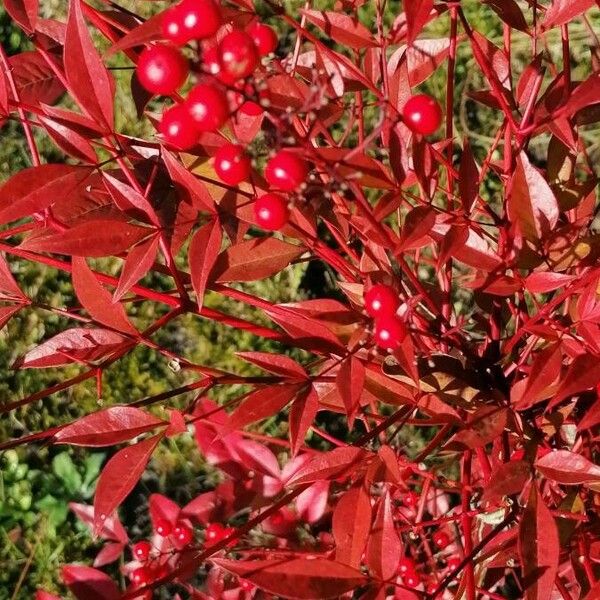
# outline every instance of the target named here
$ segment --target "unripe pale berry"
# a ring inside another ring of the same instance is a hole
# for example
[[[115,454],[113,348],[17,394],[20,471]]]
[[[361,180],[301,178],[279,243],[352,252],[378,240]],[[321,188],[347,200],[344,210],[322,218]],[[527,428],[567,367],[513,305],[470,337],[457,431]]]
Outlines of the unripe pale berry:
[[[253,73],[258,63],[258,52],[253,40],[246,32],[235,30],[225,36],[220,42],[218,48],[220,68],[228,76],[236,80],[245,78]]]
[[[365,294],[364,299],[366,312],[372,317],[378,317],[386,315],[394,315],[400,306],[400,301],[397,293],[392,287],[384,284],[374,284]]]
[[[200,132],[212,132],[218,130],[227,120],[229,112],[225,93],[213,85],[201,83],[195,86],[190,92],[186,100],[185,105],[191,117],[194,127]]]
[[[274,231],[281,229],[288,221],[289,217],[289,212],[287,200],[279,194],[269,193],[262,196],[255,201],[254,208],[255,219],[257,224],[264,229]]]
[[[305,181],[308,175],[308,167],[306,161],[298,155],[287,150],[281,150],[268,161],[265,170],[265,177],[269,184],[280,190],[289,192],[297,190]]]
[[[394,350],[399,347],[406,336],[406,328],[402,319],[394,315],[385,315],[375,320],[375,330],[374,335],[377,345],[384,349]]]
[[[184,83],[188,74],[188,63],[178,49],[168,45],[158,44],[144,49],[140,55],[136,70],[138,79],[143,87],[153,94],[170,95],[176,92]]]
[[[442,111],[436,100],[424,94],[412,96],[406,103],[403,110],[403,118],[406,125],[415,132],[424,135],[429,135],[434,133],[440,126],[442,119]]]
[[[276,32],[269,26],[257,21],[250,26],[248,33],[253,40],[260,56],[265,56],[275,51],[278,44],[278,40]]]
[[[176,105],[164,111],[159,127],[159,131],[162,135],[167,143],[181,150],[185,150],[194,146],[198,141],[198,134],[191,117],[187,109],[184,105]]]
[[[251,172],[251,163],[250,158],[246,155],[242,146],[238,144],[225,144],[216,152],[214,165],[216,173],[223,182],[229,185],[236,185],[245,180],[248,180]]]

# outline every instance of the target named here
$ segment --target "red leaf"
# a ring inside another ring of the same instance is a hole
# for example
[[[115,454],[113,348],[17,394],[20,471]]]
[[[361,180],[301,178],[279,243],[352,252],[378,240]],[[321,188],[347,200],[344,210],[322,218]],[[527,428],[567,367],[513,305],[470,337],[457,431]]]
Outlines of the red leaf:
[[[112,456],[103,469],[98,480],[94,500],[94,533],[101,531],[103,524],[114,512],[133,489],[143,473],[152,454],[164,434],[159,434],[133,445],[125,447]]]
[[[158,249],[160,239],[158,235],[154,235],[142,241],[131,248],[123,265],[117,287],[113,293],[112,302],[116,303],[147,273],[154,263]]]
[[[413,0],[403,3],[406,18],[407,30],[407,43],[410,45],[415,40],[429,20],[434,4],[433,0]]]
[[[96,556],[92,565],[97,568],[113,563],[121,557],[125,548],[125,544],[118,542],[112,542],[104,545],[104,546]]]
[[[576,17],[580,15],[594,6],[595,0],[553,0],[551,4],[546,12],[542,27],[546,29],[563,25],[571,21]]]
[[[178,504],[166,497],[160,494],[151,494],[149,498],[149,512],[152,523],[155,530],[160,520],[165,520],[174,525],[178,519],[181,510]]]
[[[488,484],[485,487],[482,499],[489,502],[501,499],[502,497],[520,493],[531,476],[531,465],[525,461],[511,461],[501,465],[493,471]]]
[[[557,201],[549,185],[542,175],[530,162],[526,154],[522,151],[518,156],[516,169],[511,181],[511,192],[507,204],[508,215],[512,222],[517,223],[523,236],[530,240],[539,240],[544,234],[553,230],[557,223],[559,215],[559,209]]]
[[[59,597],[48,593],[42,590],[38,590],[35,596],[35,600],[61,600]]]
[[[104,219],[84,221],[63,232],[51,233],[45,236],[31,236],[21,243],[19,247],[26,250],[37,252],[51,252],[78,256],[95,257],[112,256],[125,251],[152,232],[148,229],[124,222]]]
[[[471,147],[467,139],[465,138],[460,164],[459,177],[459,187],[462,206],[464,211],[469,214],[476,200],[479,193],[479,178],[480,176],[478,167],[475,161]]]
[[[333,513],[332,522],[332,532],[335,540],[336,548],[335,559],[339,562],[355,568],[360,568],[362,558],[371,528],[372,511],[369,493],[362,483],[351,488],[340,497]]]
[[[234,430],[241,429],[247,425],[275,415],[287,405],[296,395],[304,384],[282,384],[280,385],[274,385],[258,389],[246,396],[243,402],[230,416],[228,423],[229,429]]]
[[[41,55],[36,51],[28,51],[16,55],[9,58],[9,62],[21,102],[34,106],[39,103],[52,104],[64,93],[64,87]]]
[[[0,307],[0,331],[10,320],[22,307],[22,305],[14,305],[12,306],[9,305]]]
[[[93,320],[111,328],[130,335],[137,335],[137,331],[128,318],[122,304],[113,302],[111,295],[98,280],[87,264],[85,259],[80,257],[73,257],[72,264],[72,281],[75,292],[82,305],[90,315]]]
[[[596,386],[600,381],[600,362],[596,356],[589,354],[583,354],[575,358],[569,367],[561,385],[549,404],[547,410],[556,405],[566,398],[573,395]]]
[[[600,423],[600,402],[596,402],[591,406],[582,419],[578,424],[577,429],[581,431],[594,427]]]
[[[327,11],[307,10],[305,9],[300,12],[306,17],[309,22],[318,27],[336,42],[345,46],[356,49],[360,49],[377,45],[368,29],[361,23],[357,20],[345,14],[331,11]]]
[[[524,15],[515,0],[484,0],[484,4],[487,4],[499,16],[501,20],[512,28],[525,32],[528,32],[527,24]]]
[[[353,355],[342,362],[339,368],[336,378],[336,385],[344,404],[349,421],[349,427],[351,428],[360,404],[360,400],[363,392],[365,380],[365,369],[363,363]]]
[[[387,492],[380,501],[378,510],[369,539],[367,550],[367,559],[369,567],[378,578],[383,580],[387,580],[392,577],[396,571],[398,564],[398,558],[402,553],[402,544],[395,528],[390,495]]]
[[[14,362],[13,368],[42,368],[60,366],[79,360],[88,362],[97,360],[107,355],[121,345],[125,341],[122,336],[109,330],[96,328],[73,328],[62,332],[39,345]]]
[[[38,12],[38,0],[4,0],[4,7],[9,16],[21,26],[29,35],[35,31]]]
[[[104,172],[102,173],[105,186],[119,209],[125,212],[133,208],[138,210],[149,219],[150,223],[158,227],[161,225],[157,215],[149,200],[131,186]]]
[[[578,85],[570,95],[568,100],[563,109],[566,117],[570,117],[582,109],[586,107],[600,102],[600,73],[594,73],[586,80]]]
[[[229,247],[217,259],[213,274],[217,282],[244,281],[253,281],[269,277],[281,271],[306,250],[303,246],[292,245],[274,237],[265,237],[248,240]]]
[[[200,210],[206,210],[212,213],[216,213],[215,205],[208,189],[201,180],[197,178],[189,171],[170,153],[163,149],[162,152],[162,157],[172,180],[188,197],[189,202]]]
[[[430,232],[435,224],[436,216],[435,210],[429,206],[417,206],[409,211],[406,216],[400,232],[400,241],[394,252],[397,253],[402,252],[409,248],[412,248],[423,242],[423,240]]]
[[[222,239],[222,234],[221,223],[217,217],[210,222],[198,229],[194,235],[189,246],[188,253],[188,260],[193,288],[196,294],[197,303],[200,311],[203,305],[204,296],[209,277],[216,262],[221,249]]]
[[[47,164],[24,169],[18,172],[0,187],[0,196],[2,200],[2,208],[0,208],[0,223],[6,223],[29,216],[52,205],[60,196],[67,195],[76,189],[92,172],[91,168],[74,166],[63,164]]]
[[[590,461],[580,454],[564,450],[557,450],[547,454],[536,461],[536,468],[547,478],[565,485],[575,485],[595,483],[600,482],[600,467]]]
[[[8,264],[4,256],[0,254],[0,298],[7,300],[26,300],[27,298],[23,293],[16,282],[11,272]]]
[[[269,317],[286,331],[295,341],[298,346],[313,350],[320,353],[330,350],[339,352],[345,348],[329,328],[316,319],[308,317],[289,308],[281,306],[275,306],[271,309],[265,310]]]
[[[575,276],[552,272],[534,272],[528,276],[525,282],[525,288],[531,293],[548,293],[566,285],[574,280]]]
[[[369,453],[363,449],[351,446],[335,448],[333,451],[323,453],[314,457],[311,461],[296,472],[287,483],[289,485],[297,485],[309,483],[313,483],[318,481],[335,479],[343,476],[363,462],[369,457]]]
[[[317,393],[313,386],[310,386],[295,399],[290,410],[288,422],[290,441],[293,455],[297,454],[304,441],[307,431],[313,423],[319,407],[319,398]]]
[[[9,85],[4,72],[0,72],[0,115],[4,116],[8,116],[10,112],[9,105]]]
[[[62,568],[62,578],[64,583],[78,600],[118,600],[120,597],[120,593],[116,585],[110,578],[110,577],[101,571],[91,567],[75,565],[67,565]]]
[[[562,354],[560,344],[555,344],[547,348],[538,355],[531,367],[529,375],[527,379],[527,384],[523,394],[518,401],[517,408],[520,410],[525,410],[544,397],[544,392],[555,383],[560,373],[562,362]]]
[[[140,46],[162,38],[161,25],[163,15],[162,11],[132,29],[109,48],[108,54],[113,54],[119,51],[131,48],[136,46]]]
[[[286,598],[302,600],[338,598],[346,592],[366,583],[366,579],[360,572],[346,565],[321,558],[314,560],[300,558],[292,559],[278,559],[274,558],[270,560],[256,560],[245,562],[222,559],[212,559],[213,563],[225,570],[250,581],[266,592]]]
[[[537,487],[532,485],[528,503],[522,515],[519,528],[519,552],[521,559],[521,565],[524,579],[525,595],[525,600],[550,600],[554,586],[555,579],[557,574],[560,550],[557,527],[551,513],[540,496]]]
[[[97,161],[97,155],[92,145],[84,136],[65,125],[53,119],[42,116],[38,116],[38,120],[44,127],[47,133],[58,147],[68,155],[85,163],[95,164]]]
[[[99,535],[102,539],[111,540],[127,544],[129,539],[127,534],[116,513],[105,521]],[[70,502],[69,507],[77,516],[81,520],[91,529],[93,529],[94,519],[94,510],[93,506]]]
[[[237,352],[236,354],[243,359],[258,366],[266,371],[292,379],[307,379],[307,374],[303,367],[294,360],[285,355],[262,352]]]
[[[93,447],[111,446],[131,439],[166,423],[145,412],[138,408],[126,406],[115,406],[83,417],[61,429],[55,434],[53,439],[54,443]]]
[[[106,68],[92,42],[90,34],[84,22],[81,5],[81,0],[73,0],[70,5],[64,49],[64,64],[66,78],[69,84],[70,91],[83,111],[98,122],[104,124],[112,131],[114,118],[113,107],[113,101],[115,94],[115,87],[113,77]]]
[[[499,409],[494,406],[483,406],[470,416],[464,426],[463,430],[454,435],[446,445],[446,449],[459,450],[480,448],[496,439],[502,432],[507,424],[508,418],[508,409]]]

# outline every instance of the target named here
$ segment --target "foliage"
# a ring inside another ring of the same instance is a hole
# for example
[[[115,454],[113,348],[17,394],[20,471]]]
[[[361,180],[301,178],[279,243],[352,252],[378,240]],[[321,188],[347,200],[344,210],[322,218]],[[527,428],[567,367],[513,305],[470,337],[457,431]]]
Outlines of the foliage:
[[[36,0],[9,0],[4,7],[31,40],[32,50],[10,56],[0,48],[0,114],[23,130],[33,166],[15,173],[0,190],[1,249],[15,265],[27,261],[61,271],[68,288],[66,307],[45,301],[0,261],[1,324],[27,312],[49,313],[55,328],[13,362],[16,370],[47,369],[55,381],[1,406],[9,414],[63,390],[91,388],[98,404],[56,426],[16,432],[0,449],[43,443],[101,448],[118,445],[100,472],[92,504],[72,503],[73,511],[104,543],[92,566],[65,565],[61,580],[77,599],[151,598],[154,592],[176,598],[517,598],[595,598],[598,594],[597,438],[599,426],[598,257],[595,125],[600,117],[597,16],[591,0],[520,7],[516,2],[453,3],[340,0],[332,11],[327,3],[223,2],[184,0],[175,10],[217,10],[225,23],[171,17],[178,31],[161,28],[162,14],[145,19],[115,4],[98,8],[81,0],[70,1],[64,22],[42,17]],[[132,546],[116,514],[167,445],[190,445],[194,433],[200,488],[176,503],[158,494],[149,498],[150,545]],[[112,68],[125,57],[136,64],[143,46],[154,47],[168,36],[191,64],[191,80],[213,86],[212,106],[161,68],[133,76],[130,90]],[[307,301],[262,285],[262,279],[296,285],[307,262],[332,288]],[[258,17],[278,24],[282,44],[264,57],[243,30],[253,31]],[[54,469],[72,492],[85,482],[62,452]],[[140,116],[139,130],[123,134],[121,103],[133,101]],[[42,163],[38,136],[46,134],[66,161]],[[128,376],[138,379],[140,365],[149,365],[146,397],[132,397]],[[570,46],[574,27],[590,38],[592,61]],[[199,318],[211,324],[209,340],[186,337],[186,327]],[[274,189],[278,196],[263,208],[280,212],[276,219],[255,210],[255,201]],[[161,75],[172,97],[161,103],[148,90]],[[420,85],[443,100],[444,132],[436,103],[415,94]],[[490,18],[479,32],[469,18],[480,3]]]

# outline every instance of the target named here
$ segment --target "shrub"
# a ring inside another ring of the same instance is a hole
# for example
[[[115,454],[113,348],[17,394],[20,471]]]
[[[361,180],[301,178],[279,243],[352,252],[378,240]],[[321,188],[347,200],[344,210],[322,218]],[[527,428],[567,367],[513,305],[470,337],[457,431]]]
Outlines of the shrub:
[[[66,23],[40,17],[36,0],[9,0],[4,7],[32,41],[33,50],[9,58],[0,48],[0,112],[23,129],[33,165],[13,175],[0,189],[1,250],[17,261],[29,261],[69,273],[74,301],[67,307],[40,302],[23,291],[4,258],[0,264],[3,325],[22,310],[41,309],[69,324],[16,359],[15,369],[70,369],[69,377],[1,407],[4,414],[85,382],[95,382],[98,402],[111,366],[133,354],[160,361],[182,378],[164,391],[164,380],[147,397],[131,399],[126,380],[116,401],[60,426],[19,435],[0,444],[2,450],[40,442],[97,448],[121,445],[102,467],[92,505],[72,504],[73,511],[105,542],[93,566],[64,565],[61,580],[78,599],[152,598],[153,592],[192,598],[556,598],[598,598],[597,436],[600,423],[597,312],[599,284],[594,151],[589,132],[599,118],[600,90],[596,60],[573,65],[570,23],[582,23],[594,49],[598,48],[592,0],[545,5],[483,2],[504,38],[498,46],[475,29],[460,3],[407,2],[396,14],[397,3],[340,0],[335,6],[303,7],[296,16],[273,2],[185,0],[145,20],[113,3],[99,10],[81,0],[70,1]],[[191,432],[203,462],[202,491],[183,505],[159,494],[149,497],[149,528],[132,541],[116,514],[166,439],[188,440]],[[198,317],[236,331],[237,360],[225,365],[198,360],[180,336],[182,322]],[[148,137],[120,133],[111,62],[118,53],[132,60],[131,94],[138,112],[158,133]],[[289,302],[264,296],[257,280],[291,278],[307,262],[332,288],[312,299]],[[471,101],[493,116],[475,145],[453,120]],[[33,130],[43,132],[67,158],[62,163],[42,164]],[[472,57],[474,87],[457,92],[459,51]],[[445,92],[437,99],[416,88],[440,71],[446,72]],[[449,24],[447,37],[427,37],[442,21]],[[99,53],[89,26],[111,46]],[[214,296],[228,299],[228,312],[211,306]],[[253,348],[258,339],[269,340],[272,352]],[[53,106],[67,93],[71,106]],[[37,600],[53,598],[40,589]]]

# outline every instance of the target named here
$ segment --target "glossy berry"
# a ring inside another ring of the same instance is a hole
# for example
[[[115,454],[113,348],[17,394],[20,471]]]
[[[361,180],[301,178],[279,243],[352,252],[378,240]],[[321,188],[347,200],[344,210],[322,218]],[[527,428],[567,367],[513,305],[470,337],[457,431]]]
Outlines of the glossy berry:
[[[194,126],[192,119],[185,105],[176,105],[164,111],[159,127],[159,131],[162,135],[167,143],[181,150],[185,150],[194,146],[198,141],[198,134],[197,130]]]
[[[420,496],[414,491],[410,491],[404,494],[402,498],[402,502],[405,506],[413,508],[417,506],[419,502]]]
[[[162,19],[162,28],[163,36],[176,44],[181,45],[195,39],[202,39],[214,36],[219,29],[222,20],[220,8],[213,0],[183,0],[180,4],[166,11]]]
[[[242,590],[246,592],[250,592],[255,589],[255,586],[249,581],[245,579],[240,579],[240,586]]]
[[[265,170],[265,177],[269,184],[280,190],[290,192],[298,189],[306,180],[308,173],[308,168],[305,160],[292,152],[285,150],[281,150],[270,159],[267,164]]]
[[[219,129],[227,120],[229,113],[227,99],[224,92],[214,86],[207,84],[197,84],[190,92],[186,100],[185,105],[191,117],[194,127],[200,132],[213,132]]]
[[[402,319],[394,315],[385,315],[375,320],[375,326],[374,337],[377,345],[384,349],[393,350],[399,347],[406,336],[406,328]]]
[[[412,572],[416,570],[416,565],[413,559],[405,556],[400,558],[398,565],[398,572],[402,575],[408,572]]]
[[[448,534],[442,531],[438,531],[433,534],[432,538],[434,543],[438,548],[443,549],[449,545],[450,541]]]
[[[202,54],[202,61],[203,71],[217,78],[226,86],[231,87],[235,85],[238,79],[230,75],[221,68],[219,49],[217,46],[212,46],[204,50]]]
[[[189,526],[184,523],[177,523],[173,530],[173,535],[179,544],[183,545],[187,545],[192,541],[193,537],[193,530]]]
[[[226,537],[226,529],[221,524],[217,523],[211,523],[206,527],[205,532],[205,538],[206,542],[213,544],[217,543]]]
[[[224,529],[224,533],[223,538],[225,538],[235,534],[236,530],[234,527],[227,527]],[[237,543],[237,539],[234,539],[228,543],[227,546],[229,548],[233,548]]]
[[[152,574],[151,570],[146,567],[140,567],[131,572],[130,577],[133,584],[137,586],[141,586],[146,585],[152,581]]]
[[[454,570],[459,566],[461,562],[460,558],[456,556],[453,556],[447,559],[447,568],[450,570]]]
[[[245,78],[253,73],[258,63],[258,52],[253,40],[246,32],[235,30],[228,34],[220,41],[218,49],[220,66],[222,71],[228,76],[236,80]]]
[[[254,204],[254,212],[257,225],[267,230],[275,231],[280,229],[288,222],[289,216],[288,204],[285,198],[278,194],[272,193],[268,193],[257,199]]]
[[[140,541],[133,545],[132,549],[132,553],[135,558],[136,559],[141,562],[145,562],[149,557],[150,553],[152,549],[152,545],[147,541]]]
[[[402,583],[407,587],[411,588],[415,588],[419,586],[421,582],[421,578],[420,578],[419,574],[413,571],[409,571],[402,575]]]
[[[365,309],[371,317],[377,317],[389,315],[394,315],[400,306],[400,300],[395,290],[390,286],[383,284],[375,284],[366,293],[364,298],[365,302]]]
[[[139,58],[136,71],[138,79],[143,87],[153,94],[170,95],[176,92],[184,83],[188,74],[188,63],[178,49],[167,45],[154,45],[143,50]]]
[[[241,182],[249,179],[251,168],[251,163],[250,158],[246,155],[242,146],[238,144],[226,144],[217,151],[214,164],[215,170],[219,178],[225,183],[229,185],[237,185]]]
[[[415,132],[424,135],[429,135],[435,132],[440,126],[442,119],[442,112],[440,107],[436,100],[424,94],[419,94],[410,98],[405,105],[403,111],[403,119],[407,126]]]
[[[156,523],[155,531],[162,537],[166,537],[170,535],[172,531],[172,524],[168,520],[164,519],[159,519]]]
[[[248,32],[254,43],[260,56],[265,56],[274,52],[278,44],[278,40],[276,32],[269,26],[259,22],[255,22],[249,29]]]

